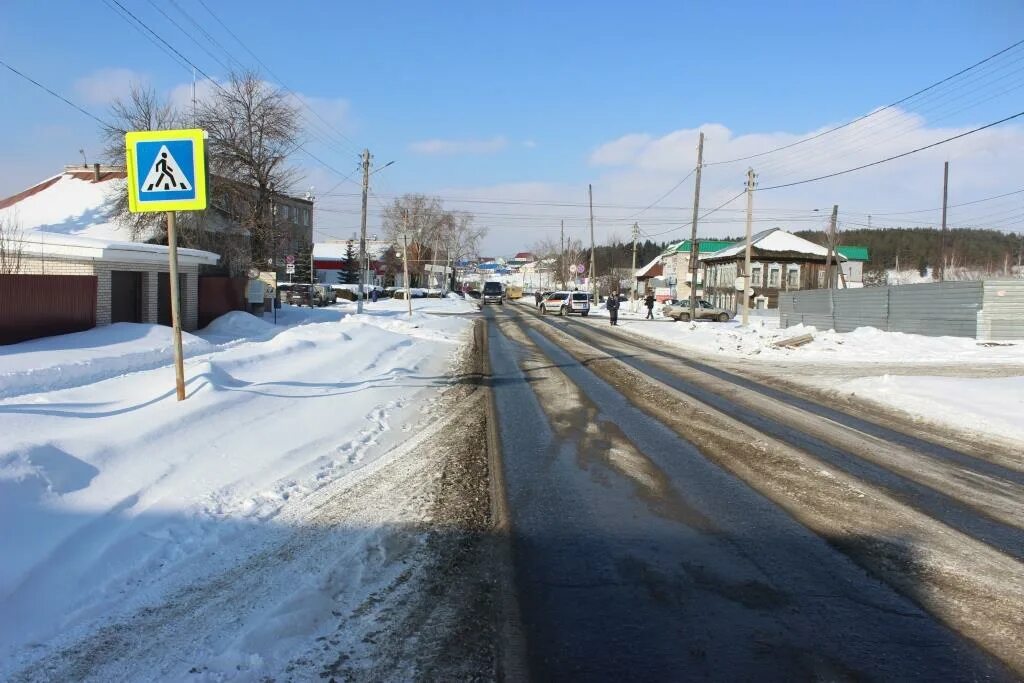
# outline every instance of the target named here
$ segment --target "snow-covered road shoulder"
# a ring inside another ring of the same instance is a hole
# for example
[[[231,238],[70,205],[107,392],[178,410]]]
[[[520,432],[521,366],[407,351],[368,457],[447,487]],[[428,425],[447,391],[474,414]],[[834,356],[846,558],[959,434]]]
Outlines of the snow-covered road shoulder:
[[[194,668],[220,678],[275,676],[325,632],[327,622],[391,584],[418,552],[420,532],[393,534],[388,528],[413,527],[430,517],[432,479],[422,474],[437,450],[408,448],[447,422],[444,396],[463,385],[453,377],[453,364],[464,362],[471,324],[466,317],[380,310],[357,316],[340,309],[283,310],[277,326],[238,312],[187,338],[191,352],[186,362],[187,401],[175,402],[166,329],[143,325],[102,329],[6,348],[0,385],[0,529],[0,680],[21,672],[31,679],[51,679],[58,672],[76,678],[131,678],[145,670],[158,677],[180,678]],[[373,475],[387,495],[373,494],[373,510],[340,507],[336,494]],[[248,603],[224,578],[244,584],[242,569],[258,566],[265,574],[248,590],[273,602],[270,606]],[[328,564],[305,543],[323,531],[325,523],[339,531],[329,537],[336,554]],[[119,632],[121,650],[89,654],[75,645],[112,639]],[[174,601],[203,610],[207,624],[190,621]],[[434,302],[437,312],[460,312],[462,302]],[[32,362],[49,373],[45,382],[32,384]],[[201,608],[189,597],[198,594],[210,597]],[[159,625],[142,618],[146,615],[164,615]]]

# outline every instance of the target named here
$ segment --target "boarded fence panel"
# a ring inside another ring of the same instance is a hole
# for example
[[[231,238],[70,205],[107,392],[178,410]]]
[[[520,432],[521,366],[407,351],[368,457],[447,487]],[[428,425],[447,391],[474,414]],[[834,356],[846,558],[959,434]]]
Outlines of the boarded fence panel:
[[[235,310],[245,310],[245,294],[248,281],[247,278],[234,278],[223,276],[200,276],[198,282],[198,303],[199,307],[198,318],[198,324],[200,328],[207,326],[211,321],[228,312]]]
[[[975,337],[977,330],[977,315],[982,305],[982,281],[929,283],[890,287],[890,307],[889,330],[933,336],[952,336]]]
[[[8,344],[43,337],[87,330],[94,327],[96,318],[97,276],[63,275],[18,275],[0,275],[0,344]]]
[[[988,341],[1019,340],[1024,339],[1024,280],[993,280],[984,282],[983,309],[978,318],[978,338]]]

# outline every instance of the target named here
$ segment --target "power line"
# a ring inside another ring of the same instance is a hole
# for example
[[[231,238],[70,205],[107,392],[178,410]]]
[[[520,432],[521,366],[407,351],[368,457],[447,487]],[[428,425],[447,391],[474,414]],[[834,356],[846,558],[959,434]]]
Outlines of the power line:
[[[358,146],[347,136],[331,124],[322,116],[306,103],[278,76],[242,41],[208,5],[204,0],[198,0],[199,3],[230,36],[247,52],[272,76],[304,107],[312,113],[330,130],[351,146],[354,151],[359,152]]]
[[[75,109],[81,113],[87,116],[106,128],[114,128],[109,124],[70,100],[10,65],[1,59],[0,64],[13,73]]]
[[[914,93],[866,114],[817,134],[802,139],[767,151],[747,156],[722,161],[705,163],[705,166],[723,165],[758,158],[800,145],[819,138],[850,126],[863,120],[894,108],[918,96],[958,77],[1006,53],[1023,44],[1024,40],[1021,40],[952,75],[946,77]]]
[[[1024,116],[1024,110],[1017,113],[973,129],[909,151],[869,163],[825,175],[793,182],[764,187],[760,187],[755,190],[759,192],[784,188],[810,183],[846,174],[885,163],[917,153],[1001,124],[1014,119]]]
[[[671,194],[677,189],[696,172],[696,168],[694,168],[682,179],[678,182],[670,189],[653,202],[636,213],[623,219],[628,220],[636,218],[663,200]]]

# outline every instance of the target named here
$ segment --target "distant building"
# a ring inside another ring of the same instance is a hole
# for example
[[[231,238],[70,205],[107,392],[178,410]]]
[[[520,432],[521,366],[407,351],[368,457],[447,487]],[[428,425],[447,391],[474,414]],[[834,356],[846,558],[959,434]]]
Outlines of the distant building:
[[[513,258],[506,260],[506,265],[514,269],[518,269],[527,264],[536,261],[536,257],[530,252],[519,252]]]
[[[661,254],[662,276],[670,290],[669,297],[679,299],[689,298],[690,293],[690,281],[692,277],[691,264],[691,240],[687,239],[670,245]],[[736,242],[719,240],[697,239],[698,257],[718,251],[736,244]],[[702,279],[703,275],[702,270],[698,267],[697,278],[698,293],[701,293]]]
[[[359,239],[351,240],[336,240],[314,243],[312,251],[313,263],[317,281],[329,284],[336,284],[340,282],[339,275],[343,272],[348,245],[351,244],[357,261],[359,257]],[[364,282],[368,285],[384,286],[383,258],[386,251],[395,245],[389,240],[368,240],[366,242],[367,262],[364,266]]]
[[[751,262],[750,285],[754,292],[751,298],[751,308],[777,308],[779,292],[826,287],[825,265],[828,252],[827,248],[777,228],[772,228],[751,237]],[[703,298],[715,306],[729,310],[738,310],[743,293],[736,290],[736,279],[742,275],[745,263],[745,243],[740,242],[701,257],[704,285]],[[846,257],[838,255],[841,263]]]
[[[869,251],[867,247],[863,246],[838,246],[837,250],[846,260],[842,262],[842,270],[848,287],[859,287],[863,286],[863,273],[864,265],[869,259]]]

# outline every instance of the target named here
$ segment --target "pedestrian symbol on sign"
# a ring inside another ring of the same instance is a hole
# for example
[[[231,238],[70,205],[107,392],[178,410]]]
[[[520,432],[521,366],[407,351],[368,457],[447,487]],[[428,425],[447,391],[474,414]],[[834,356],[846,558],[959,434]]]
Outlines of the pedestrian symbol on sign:
[[[169,151],[167,145],[162,145],[143,183],[144,191],[149,192],[174,191],[181,190],[188,191],[192,189],[185,174]]]

